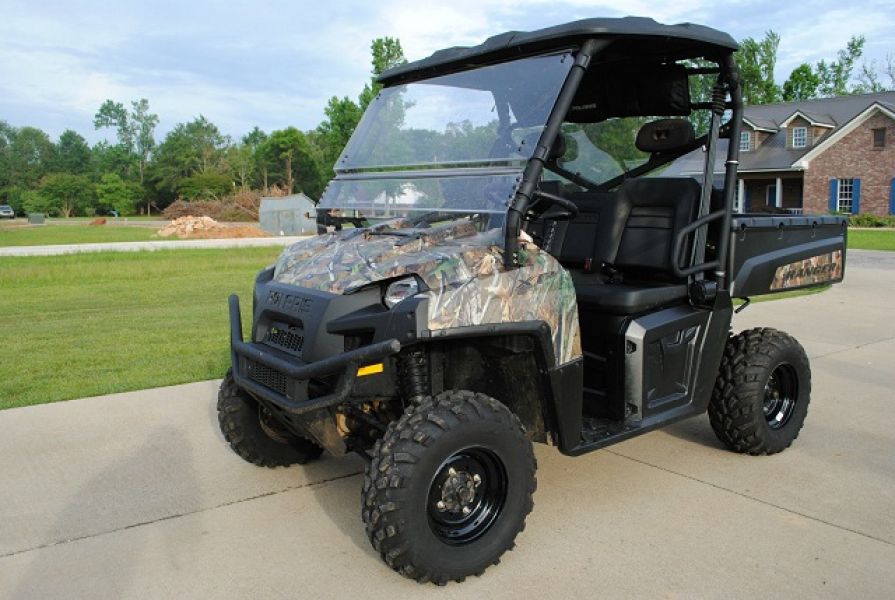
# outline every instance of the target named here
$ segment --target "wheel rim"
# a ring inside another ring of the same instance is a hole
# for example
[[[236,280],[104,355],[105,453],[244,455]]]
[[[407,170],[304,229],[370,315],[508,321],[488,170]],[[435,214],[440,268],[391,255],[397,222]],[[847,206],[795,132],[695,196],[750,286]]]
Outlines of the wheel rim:
[[[794,368],[788,364],[781,364],[773,370],[765,387],[763,407],[764,416],[769,427],[774,430],[782,428],[790,421],[797,402],[798,392],[798,380]]]
[[[452,545],[468,544],[479,538],[496,522],[504,507],[507,495],[507,481],[506,470],[501,460],[490,450],[480,447],[462,449],[453,454],[440,465],[430,487],[427,502],[428,519],[431,529],[442,542]]]

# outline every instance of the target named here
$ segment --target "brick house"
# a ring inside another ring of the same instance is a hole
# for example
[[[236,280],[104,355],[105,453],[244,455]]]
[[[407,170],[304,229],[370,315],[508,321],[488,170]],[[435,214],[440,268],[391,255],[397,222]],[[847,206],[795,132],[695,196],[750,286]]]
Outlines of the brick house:
[[[879,215],[895,214],[895,91],[870,94],[745,107],[741,139],[737,207],[740,212],[784,209],[792,213],[820,214],[831,212],[864,213]],[[694,153],[670,168],[685,176],[701,162],[700,153]],[[719,174],[724,158],[716,162]],[[719,151],[726,151],[726,139]]]

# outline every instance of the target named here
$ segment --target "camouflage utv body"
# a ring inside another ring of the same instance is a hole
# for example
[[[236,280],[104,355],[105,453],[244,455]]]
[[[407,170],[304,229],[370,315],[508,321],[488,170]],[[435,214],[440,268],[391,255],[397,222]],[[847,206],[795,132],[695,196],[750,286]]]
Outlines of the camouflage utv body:
[[[550,328],[556,365],[561,365],[581,357],[577,304],[572,278],[556,259],[533,244],[525,244],[520,254],[520,268],[510,270],[505,269],[499,228],[479,234],[471,221],[461,220],[428,229],[411,229],[408,219],[395,219],[367,229],[354,229],[330,233],[299,242],[286,249],[276,264],[273,278],[276,282],[338,294],[349,294],[370,285],[410,275],[417,275],[426,286],[421,293],[429,299],[428,328],[433,331],[480,325],[543,320]]]

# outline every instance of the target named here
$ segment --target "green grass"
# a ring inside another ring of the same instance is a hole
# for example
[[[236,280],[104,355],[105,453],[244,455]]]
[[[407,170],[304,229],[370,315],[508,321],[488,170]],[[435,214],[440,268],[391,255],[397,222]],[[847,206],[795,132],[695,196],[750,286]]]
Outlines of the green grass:
[[[881,250],[890,251],[895,251],[895,229],[849,229],[848,236],[848,248],[853,249]]]
[[[147,241],[161,239],[155,235],[156,229],[149,227],[69,225],[65,226],[43,225],[42,226],[0,227],[0,247],[7,246],[23,246],[113,242]]]
[[[280,248],[250,248],[235,250],[177,250],[130,253],[98,253],[46,257],[0,258],[0,405],[0,409],[222,377],[229,363],[227,296],[235,292],[243,298],[244,324],[248,328],[251,292],[256,272],[275,260]]]
[[[217,378],[224,374],[229,364],[227,295],[237,292],[243,300],[243,324],[247,330],[250,324],[251,291],[256,273],[275,260],[280,248],[245,248],[236,250],[171,250],[152,252],[79,254],[48,257],[0,258],[0,388],[0,409]],[[815,293],[828,289],[823,287],[758,297],[754,301],[773,300]]]

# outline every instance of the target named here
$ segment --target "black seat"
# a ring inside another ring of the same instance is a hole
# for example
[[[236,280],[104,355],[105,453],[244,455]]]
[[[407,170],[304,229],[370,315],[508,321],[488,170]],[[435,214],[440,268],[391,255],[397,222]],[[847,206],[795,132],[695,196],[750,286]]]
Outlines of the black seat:
[[[592,263],[598,270],[601,263],[608,263],[618,274],[609,278],[605,272],[588,272],[572,271],[579,307],[617,314],[633,314],[646,311],[687,298],[687,282],[673,275],[671,251],[675,235],[693,219],[700,195],[700,185],[692,178],[642,178],[625,181],[614,199],[606,202],[609,212],[603,211],[598,235],[603,237],[602,256],[593,256]]]

